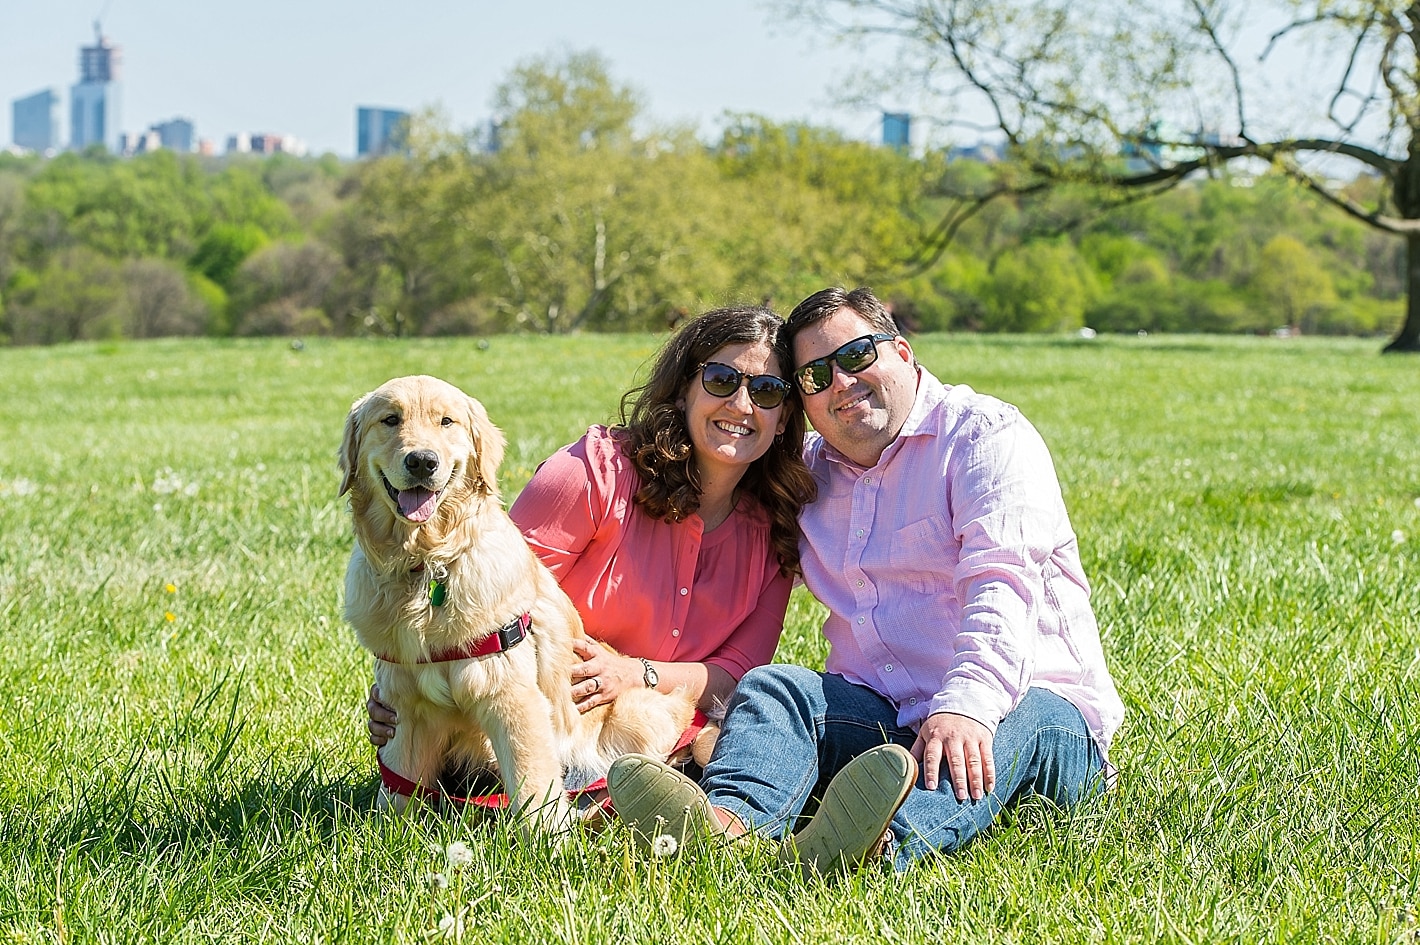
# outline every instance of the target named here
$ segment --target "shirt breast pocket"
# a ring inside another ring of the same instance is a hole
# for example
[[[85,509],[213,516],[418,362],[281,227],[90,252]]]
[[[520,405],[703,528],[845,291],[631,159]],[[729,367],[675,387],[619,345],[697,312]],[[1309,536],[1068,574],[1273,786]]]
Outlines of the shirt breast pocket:
[[[959,547],[948,521],[939,517],[930,517],[910,524],[892,533],[887,553],[887,562],[892,571],[891,579],[905,584],[915,590],[933,593],[950,590],[952,573],[959,556]]]

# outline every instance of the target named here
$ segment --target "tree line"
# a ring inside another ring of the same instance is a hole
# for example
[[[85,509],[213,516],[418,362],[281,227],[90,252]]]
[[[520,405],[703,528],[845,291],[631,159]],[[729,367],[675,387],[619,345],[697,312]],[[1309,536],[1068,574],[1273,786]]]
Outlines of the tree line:
[[[1334,215],[1286,174],[1198,176],[1151,200],[1106,208],[1091,189],[1063,186],[991,201],[956,220],[946,251],[927,253],[957,197],[1010,170],[932,152],[919,156],[847,139],[829,129],[728,114],[719,138],[709,144],[687,129],[650,127],[640,99],[592,52],[529,60],[512,71],[495,93],[496,132],[461,132],[437,113],[422,114],[410,125],[406,152],[348,164],[331,156],[207,159],[161,151],[123,160],[95,151],[47,159],[0,156],[0,340],[13,345],[174,335],[279,335],[402,336],[663,329],[691,313],[726,302],[767,300],[781,311],[825,284],[871,284],[913,330],[1263,332],[1285,327],[1306,332],[1385,334],[1401,323],[1406,287],[1404,248],[1357,221]],[[1359,200],[1381,185],[1364,175],[1344,185]]]

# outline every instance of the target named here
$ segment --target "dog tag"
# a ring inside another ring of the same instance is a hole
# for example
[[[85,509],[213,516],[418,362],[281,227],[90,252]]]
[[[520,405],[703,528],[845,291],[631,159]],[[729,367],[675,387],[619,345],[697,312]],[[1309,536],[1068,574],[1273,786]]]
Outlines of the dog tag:
[[[444,583],[438,579],[434,579],[429,582],[429,598],[432,606],[437,607],[444,605],[446,595],[446,588]]]

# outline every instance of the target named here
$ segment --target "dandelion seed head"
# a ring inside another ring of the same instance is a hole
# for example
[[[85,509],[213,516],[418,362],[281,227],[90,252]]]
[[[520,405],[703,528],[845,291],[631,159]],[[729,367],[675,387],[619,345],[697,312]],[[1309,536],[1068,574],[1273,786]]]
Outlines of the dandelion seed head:
[[[469,846],[461,840],[449,843],[445,850],[446,859],[450,867],[454,869],[471,864],[473,860],[473,853]]]
[[[675,837],[668,834],[661,834],[654,838],[651,845],[651,852],[654,857],[668,857],[675,854],[679,845]]]
[[[437,889],[446,889],[449,885],[449,881],[447,875],[442,872],[434,872],[428,875],[428,880],[431,886]]]
[[[452,914],[446,914],[439,920],[438,927],[438,931],[445,937],[454,937],[460,934],[460,931],[458,919]]]
[[[1391,539],[1394,544],[1403,544],[1406,540],[1406,536],[1403,530],[1397,529],[1391,533]]]

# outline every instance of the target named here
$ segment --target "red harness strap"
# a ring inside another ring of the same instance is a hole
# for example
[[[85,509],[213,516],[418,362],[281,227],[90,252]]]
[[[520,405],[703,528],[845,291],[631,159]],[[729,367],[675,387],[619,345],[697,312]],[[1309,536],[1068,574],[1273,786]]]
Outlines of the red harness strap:
[[[461,805],[490,809],[503,809],[509,805],[509,799],[505,793],[497,792],[466,797],[443,793],[436,788],[411,781],[388,767],[377,752],[377,756],[382,784],[389,791],[411,797],[418,797],[428,800],[442,800]],[[691,723],[683,732],[670,754],[674,754],[689,746],[708,722],[707,717],[697,709]],[[606,778],[600,778],[582,788],[568,792],[569,799],[574,800],[581,795],[601,790],[606,787]]]

